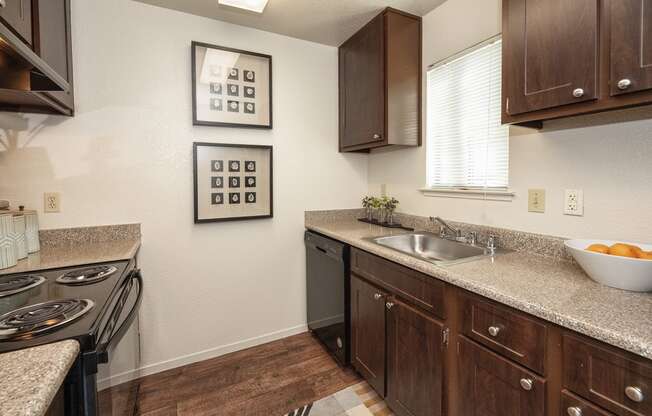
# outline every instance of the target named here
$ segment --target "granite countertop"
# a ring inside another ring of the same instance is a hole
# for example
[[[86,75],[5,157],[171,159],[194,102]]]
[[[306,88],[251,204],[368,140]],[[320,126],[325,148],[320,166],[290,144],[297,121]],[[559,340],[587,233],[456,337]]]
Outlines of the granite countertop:
[[[135,256],[141,245],[140,224],[127,224],[119,225],[50,230],[44,230],[40,231],[41,243],[41,251],[29,255],[27,259],[20,260],[16,266],[0,270],[0,275],[31,272],[35,271],[65,267],[71,267],[89,264],[132,259]]]
[[[603,286],[593,281],[577,266],[571,262],[524,252],[510,252],[499,256],[453,265],[441,266],[415,258],[365,240],[364,238],[401,234],[407,231],[362,223],[349,216],[338,218],[307,215],[305,224],[306,228],[336,239],[457,286],[515,308],[564,327],[652,360],[652,357],[652,294],[630,292]]]
[[[41,416],[45,414],[79,353],[79,343],[73,339],[11,352],[0,354],[0,415],[7,416]]]

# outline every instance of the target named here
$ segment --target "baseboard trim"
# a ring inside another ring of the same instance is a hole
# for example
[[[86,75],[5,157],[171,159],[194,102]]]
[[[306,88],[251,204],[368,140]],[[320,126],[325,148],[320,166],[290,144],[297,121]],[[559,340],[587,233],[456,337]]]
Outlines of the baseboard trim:
[[[144,366],[138,369],[132,370],[111,376],[112,377],[98,381],[98,390],[102,390],[106,388],[121,384],[132,380],[161,372],[197,362],[217,357],[277,340],[302,333],[307,332],[308,328],[306,324],[302,324],[297,326],[265,334],[240,341],[181,356],[179,357]]]

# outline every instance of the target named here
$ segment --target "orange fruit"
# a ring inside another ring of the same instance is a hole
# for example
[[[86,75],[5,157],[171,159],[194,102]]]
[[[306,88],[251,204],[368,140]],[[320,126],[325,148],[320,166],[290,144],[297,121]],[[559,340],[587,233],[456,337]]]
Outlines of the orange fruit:
[[[605,254],[609,254],[609,247],[603,244],[593,244],[586,248],[587,251],[590,251]]]
[[[652,251],[649,252],[641,251],[640,255],[639,253],[639,258],[641,259],[648,260],[652,260]]]
[[[633,258],[637,258],[637,252],[630,245],[621,243],[613,244],[609,249],[609,254],[617,256]]]
[[[622,243],[628,246],[636,253],[637,257],[640,257],[641,254],[645,252],[639,247],[635,245]]]

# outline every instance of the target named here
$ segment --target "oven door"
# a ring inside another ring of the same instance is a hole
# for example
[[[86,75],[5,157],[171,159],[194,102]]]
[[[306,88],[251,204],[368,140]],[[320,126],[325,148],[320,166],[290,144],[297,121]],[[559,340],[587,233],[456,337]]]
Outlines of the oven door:
[[[140,338],[138,312],[142,298],[142,278],[139,270],[135,270],[125,282],[104,332],[101,337],[97,352],[98,367],[97,380],[97,414],[101,416],[129,416],[137,414],[137,401],[139,389],[138,372],[140,365]]]

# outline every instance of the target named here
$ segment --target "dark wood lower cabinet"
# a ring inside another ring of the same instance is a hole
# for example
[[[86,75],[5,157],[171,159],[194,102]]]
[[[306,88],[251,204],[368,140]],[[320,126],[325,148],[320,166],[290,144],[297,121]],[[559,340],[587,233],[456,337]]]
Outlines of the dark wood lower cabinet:
[[[385,397],[385,348],[386,334],[385,305],[386,293],[354,275],[351,278],[351,332],[352,363],[356,370],[363,375],[368,382],[380,396]]]
[[[463,337],[458,338],[458,364],[460,369],[461,409],[460,416],[545,416],[545,380],[506,359]]]
[[[421,285],[426,279],[437,280],[374,255],[352,248],[351,291],[352,362],[354,367],[385,400],[396,416],[652,416],[652,361],[578,334],[515,309],[440,281],[433,285]]]
[[[390,299],[388,313],[387,356],[388,363],[387,370],[387,393],[386,402],[398,416],[437,416],[442,414],[443,383],[444,379],[444,325],[437,320],[426,315],[394,299]]]

